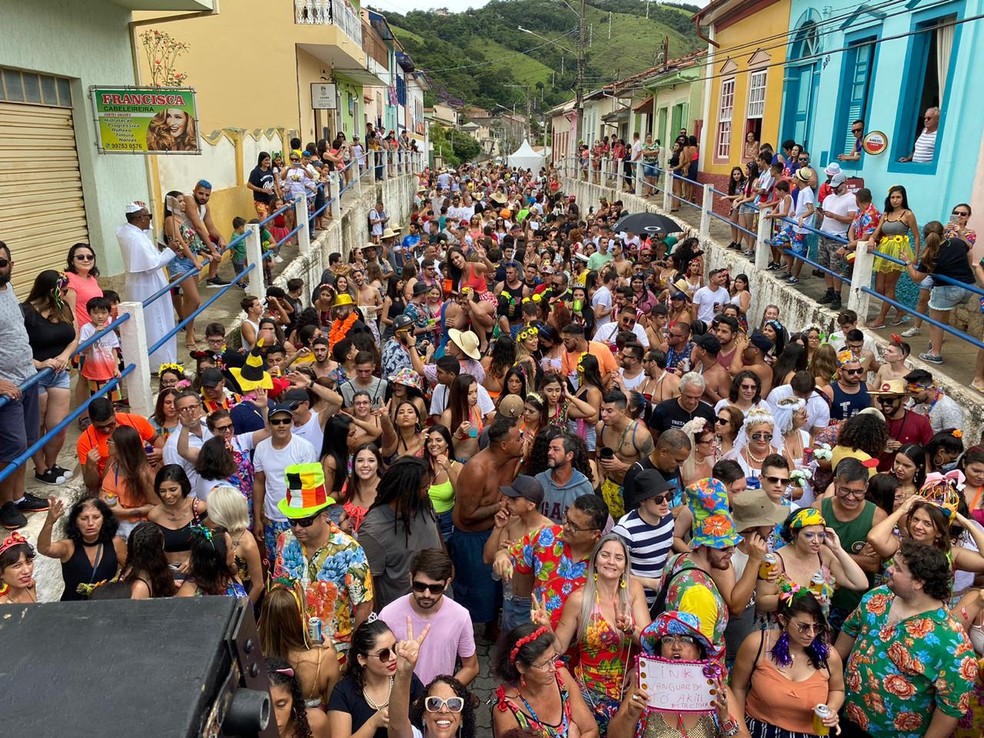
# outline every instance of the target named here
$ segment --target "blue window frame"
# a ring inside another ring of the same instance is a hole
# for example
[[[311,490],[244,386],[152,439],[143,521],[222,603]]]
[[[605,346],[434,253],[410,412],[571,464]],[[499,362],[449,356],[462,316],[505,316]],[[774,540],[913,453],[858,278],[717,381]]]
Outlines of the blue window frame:
[[[844,55],[835,127],[833,131],[830,153],[832,157],[852,152],[855,139],[849,128],[853,121],[860,119],[865,120],[867,130],[877,50],[877,38],[874,34],[858,38],[845,38],[847,48]]]
[[[900,95],[891,151],[891,161],[887,171],[914,174],[936,174],[939,157],[938,146],[933,161],[924,163],[898,162],[899,158],[909,156],[913,151],[915,141],[922,129],[922,117],[925,109],[932,106],[940,107],[941,113],[936,141],[941,142],[945,135],[945,124],[960,36],[960,25],[953,28],[952,45],[948,55],[944,60],[939,49],[940,34],[939,23],[962,17],[963,3],[953,3],[941,8],[914,15],[911,27],[913,31],[919,31],[910,37],[900,90]],[[945,74],[941,75],[938,67],[942,58],[946,65]],[[941,90],[939,80],[945,80]]]

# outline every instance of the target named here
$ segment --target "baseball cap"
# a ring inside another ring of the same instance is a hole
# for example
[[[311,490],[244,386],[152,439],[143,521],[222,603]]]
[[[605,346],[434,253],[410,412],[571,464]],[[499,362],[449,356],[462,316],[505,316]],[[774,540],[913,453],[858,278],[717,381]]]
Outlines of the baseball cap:
[[[520,475],[509,485],[500,487],[500,491],[504,496],[512,498],[523,498],[537,505],[542,503],[544,496],[544,491],[540,483],[533,477],[525,475]]]
[[[204,387],[214,387],[221,383],[224,379],[222,372],[218,368],[210,367],[203,371],[200,378],[200,384]]]
[[[307,391],[300,388],[295,388],[286,392],[279,398],[282,404],[288,405],[291,409],[295,409],[299,404],[311,401]]]
[[[847,178],[842,172],[838,172],[831,177],[830,185],[832,188],[836,188],[845,183]]]
[[[678,291],[673,293],[670,297],[671,300],[687,300],[688,298],[685,293],[681,291]]]
[[[773,341],[763,334],[759,332],[753,332],[749,340],[754,346],[764,353],[766,353],[772,349],[774,345]]]
[[[277,403],[270,408],[268,414],[268,418],[274,417],[274,415],[283,413],[290,414],[292,413],[292,408],[290,404],[284,403]]]

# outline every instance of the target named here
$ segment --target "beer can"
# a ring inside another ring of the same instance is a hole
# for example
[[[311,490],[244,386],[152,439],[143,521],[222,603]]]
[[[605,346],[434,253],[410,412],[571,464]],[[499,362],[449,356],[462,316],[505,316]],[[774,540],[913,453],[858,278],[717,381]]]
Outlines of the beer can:
[[[310,640],[314,643],[319,644],[323,643],[323,636],[322,623],[320,618],[314,617],[308,618],[308,635]]]
[[[809,589],[817,598],[820,598],[824,591],[826,580],[822,572],[818,570],[811,578]]]
[[[766,553],[759,568],[759,579],[767,580],[770,576],[778,567],[778,556],[773,553]]]
[[[680,368],[683,373],[688,373],[691,368],[691,363],[689,358],[684,358],[680,363]]]
[[[829,727],[822,722],[832,715],[832,711],[826,704],[819,704],[814,708],[813,725],[813,733],[819,736],[825,736],[829,735]]]

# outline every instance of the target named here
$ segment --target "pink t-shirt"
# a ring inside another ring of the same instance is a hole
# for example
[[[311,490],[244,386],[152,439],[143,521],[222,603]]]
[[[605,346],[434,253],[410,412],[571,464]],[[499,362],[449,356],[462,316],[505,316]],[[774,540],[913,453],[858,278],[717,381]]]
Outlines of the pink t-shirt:
[[[414,672],[426,687],[436,676],[455,673],[455,663],[458,656],[464,659],[473,656],[476,652],[473,628],[468,610],[453,600],[443,596],[438,612],[425,617],[414,611],[410,604],[411,594],[396,599],[381,610],[379,616],[390,628],[398,641],[407,637],[407,616],[411,617],[414,636],[418,637],[427,625],[431,626],[430,632],[423,644]]]
[[[65,271],[69,288],[75,291],[76,295],[75,318],[79,327],[91,322],[85,306],[90,298],[103,296],[103,291],[98,282],[97,278],[91,277],[85,278],[75,273]]]

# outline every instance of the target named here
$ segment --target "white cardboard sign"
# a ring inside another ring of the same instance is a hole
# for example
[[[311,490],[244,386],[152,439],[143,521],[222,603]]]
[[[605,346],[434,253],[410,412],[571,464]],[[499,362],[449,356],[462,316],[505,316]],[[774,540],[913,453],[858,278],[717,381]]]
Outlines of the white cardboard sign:
[[[669,660],[653,657],[639,656],[637,661],[638,675],[638,684],[649,696],[648,708],[662,711],[676,711],[688,713],[704,713],[714,711],[712,706],[714,685],[713,670],[721,668],[711,661],[691,661]]]

